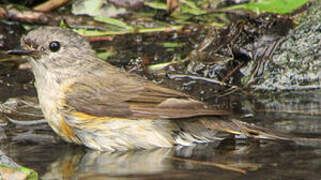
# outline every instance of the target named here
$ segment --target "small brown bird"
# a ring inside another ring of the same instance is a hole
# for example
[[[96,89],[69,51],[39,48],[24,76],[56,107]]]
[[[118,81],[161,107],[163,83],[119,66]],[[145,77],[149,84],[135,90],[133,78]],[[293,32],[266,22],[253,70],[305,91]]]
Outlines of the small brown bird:
[[[221,132],[239,134],[264,138],[275,138],[276,136],[267,134],[263,131],[250,129],[248,125],[236,120],[224,120],[214,117],[210,120],[200,116],[208,116],[227,115],[227,111],[211,109],[207,104],[193,99],[186,94],[157,85],[136,75],[124,72],[108,63],[98,59],[87,41],[75,32],[66,29],[54,27],[41,27],[28,33],[21,41],[24,52],[30,56],[29,60],[36,80],[36,87],[41,108],[45,117],[52,129],[66,141],[84,145],[90,148],[103,151],[138,149],[148,149],[158,147],[173,147],[174,145],[191,146],[198,143],[206,143],[224,139]]]

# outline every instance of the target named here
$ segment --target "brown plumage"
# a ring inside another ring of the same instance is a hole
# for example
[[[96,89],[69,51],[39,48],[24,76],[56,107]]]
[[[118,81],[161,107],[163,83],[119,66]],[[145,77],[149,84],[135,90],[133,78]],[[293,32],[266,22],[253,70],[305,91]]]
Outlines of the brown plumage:
[[[68,87],[69,91],[66,92],[66,104],[75,108],[75,110],[98,116],[104,116],[125,117],[130,119],[149,118],[181,118],[198,116],[203,115],[227,115],[228,111],[211,109],[206,104],[191,98],[187,95],[183,93],[156,85],[137,76],[122,72],[115,68],[108,68],[109,64],[105,63],[98,63],[96,68],[92,68],[89,75],[89,73],[84,76],[79,77],[75,83]],[[102,69],[108,69],[108,71],[102,71]]]
[[[79,35],[69,30],[55,27],[43,27],[32,31],[22,38],[21,42],[26,51],[30,56],[30,61],[36,81],[36,87],[41,108],[49,124],[57,134],[67,141],[85,145],[90,148],[105,151],[136,149],[148,149],[158,147],[171,147],[175,145],[191,146],[197,143],[206,143],[221,140],[229,133],[265,138],[275,138],[288,139],[288,137],[268,134],[265,129],[255,128],[236,120],[223,120],[217,116],[228,115],[230,112],[210,108],[207,104],[196,100],[181,92],[162,87],[133,74],[122,72],[117,68],[95,57],[95,53],[87,42]],[[214,116],[209,119],[202,118],[201,116]]]

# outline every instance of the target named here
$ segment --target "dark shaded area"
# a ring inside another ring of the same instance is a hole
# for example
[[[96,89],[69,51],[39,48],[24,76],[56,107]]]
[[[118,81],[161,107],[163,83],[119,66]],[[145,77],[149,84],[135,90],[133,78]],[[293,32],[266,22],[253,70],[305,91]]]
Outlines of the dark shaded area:
[[[24,31],[24,30],[21,26],[21,25],[15,22],[1,21],[0,22],[0,49],[3,50],[7,50],[16,48],[20,46],[20,37]]]
[[[4,102],[6,100],[11,97],[24,96],[35,96],[36,94],[32,81],[33,80],[33,76],[31,72],[27,70],[17,70],[17,66],[15,65],[4,64],[0,64],[0,93],[1,91],[0,97],[0,101]]]

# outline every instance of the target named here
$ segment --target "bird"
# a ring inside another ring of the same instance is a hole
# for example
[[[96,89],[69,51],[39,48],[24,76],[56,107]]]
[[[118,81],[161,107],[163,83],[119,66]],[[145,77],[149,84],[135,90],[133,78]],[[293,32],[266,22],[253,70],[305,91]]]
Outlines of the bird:
[[[86,146],[91,149],[102,151],[125,151],[137,149],[170,148],[176,146],[192,146],[201,143],[219,142],[233,134],[243,135],[253,137],[271,139],[288,139],[288,136],[272,134],[265,129],[250,125],[241,121],[226,118],[230,113],[229,111],[216,109],[201,101],[195,99],[185,93],[155,84],[151,81],[133,73],[126,72],[97,57],[94,51],[84,37],[73,31],[65,28],[45,26],[32,30],[21,38],[21,47],[20,54],[27,55],[35,80],[35,85],[40,106],[45,118],[52,129],[65,141]]]

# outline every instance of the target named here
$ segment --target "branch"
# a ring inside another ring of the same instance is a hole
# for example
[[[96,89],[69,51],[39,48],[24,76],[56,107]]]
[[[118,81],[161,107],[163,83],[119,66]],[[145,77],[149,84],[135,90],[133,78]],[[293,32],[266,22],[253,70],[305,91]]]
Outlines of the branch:
[[[64,22],[70,26],[75,26],[83,28],[93,29],[100,30],[106,30],[107,28],[104,23],[96,21],[92,18],[88,16],[84,16],[65,14],[50,13],[46,12],[47,13],[32,10],[25,8],[21,8],[17,6],[13,5],[0,5],[0,20],[3,19],[11,20],[16,21],[27,23],[37,24],[48,25],[58,25],[62,22]]]
[[[69,1],[70,0],[50,0],[46,1],[46,2],[39,5],[33,8],[33,10],[44,12],[47,12],[52,10],[56,8],[61,6]]]

